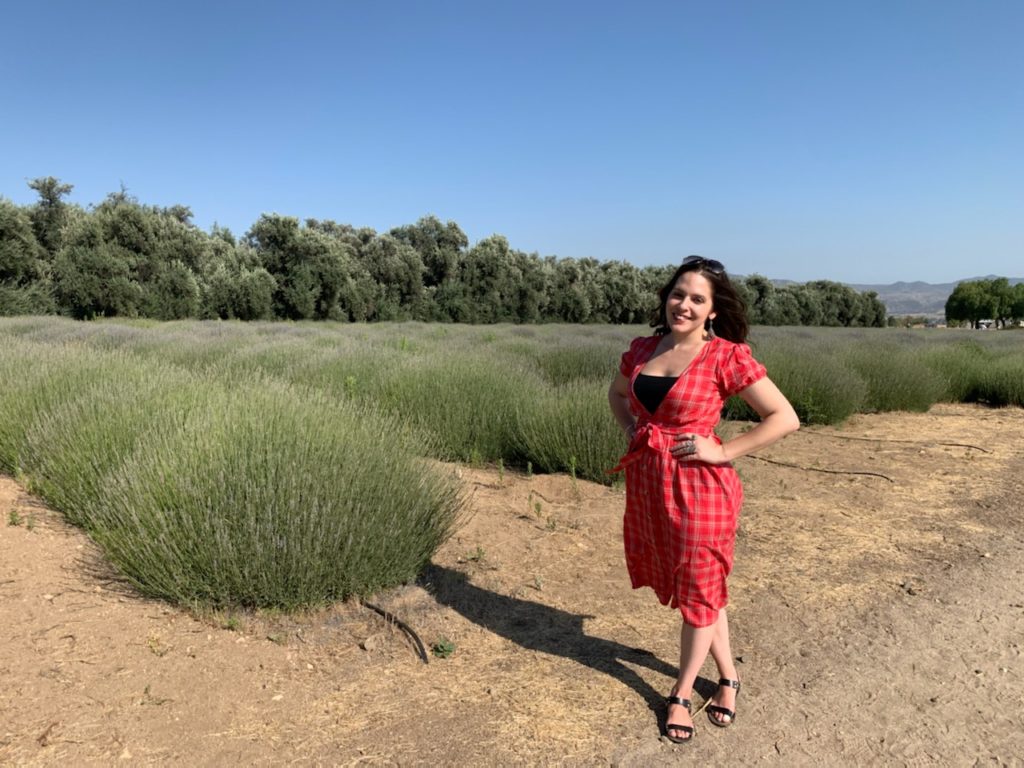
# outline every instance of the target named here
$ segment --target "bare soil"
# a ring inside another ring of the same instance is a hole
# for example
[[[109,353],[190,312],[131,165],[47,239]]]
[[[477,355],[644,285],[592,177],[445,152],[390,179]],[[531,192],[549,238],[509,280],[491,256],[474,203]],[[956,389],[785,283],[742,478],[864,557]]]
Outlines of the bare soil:
[[[760,455],[798,468],[747,457],[737,463],[748,491],[731,590],[730,621],[743,684],[735,726],[717,730],[698,714],[695,743],[677,747],[663,738],[664,698],[675,676],[679,617],[645,590],[631,591],[620,550],[623,491],[558,476],[532,476],[464,467],[458,470],[472,491],[470,517],[436,557],[421,581],[371,601],[404,621],[428,646],[446,646],[451,655],[420,661],[413,639],[399,626],[356,602],[296,617],[264,613],[202,616],[136,596],[108,572],[89,540],[7,478],[0,478],[0,764],[70,764],[589,765],[751,764],[1020,765],[1024,752],[1024,589],[1024,410],[957,406],[937,406],[926,414],[861,415],[838,428],[806,428]],[[698,684],[697,702],[711,694],[716,674],[709,664]]]

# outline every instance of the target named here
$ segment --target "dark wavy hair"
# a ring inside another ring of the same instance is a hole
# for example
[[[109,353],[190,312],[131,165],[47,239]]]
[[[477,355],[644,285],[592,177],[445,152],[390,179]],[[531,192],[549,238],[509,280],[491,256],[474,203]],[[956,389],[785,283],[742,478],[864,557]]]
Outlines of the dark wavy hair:
[[[737,343],[745,343],[749,330],[746,304],[727,274],[720,262],[697,256],[689,256],[658,292],[659,304],[652,316],[650,325],[655,328],[655,335],[664,335],[670,332],[666,312],[667,300],[679,278],[687,272],[697,272],[708,280],[712,288],[712,304],[716,317],[707,321],[706,328],[715,335]]]

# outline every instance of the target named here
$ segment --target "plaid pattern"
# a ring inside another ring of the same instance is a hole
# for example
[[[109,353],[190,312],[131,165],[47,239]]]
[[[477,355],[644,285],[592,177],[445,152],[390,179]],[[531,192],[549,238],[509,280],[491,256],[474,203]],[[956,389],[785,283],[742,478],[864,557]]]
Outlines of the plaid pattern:
[[[735,537],[744,490],[732,465],[712,465],[690,460],[676,460],[669,452],[675,434],[694,433],[718,439],[713,432],[726,399],[767,375],[764,366],[754,360],[747,345],[737,344],[715,337],[707,343],[653,413],[649,413],[633,394],[633,381],[654,352],[660,336],[635,338],[621,359],[620,370],[630,381],[630,407],[637,420],[637,431],[615,471],[626,471],[626,508],[624,516],[624,539],[626,560],[633,588],[652,587],[661,603],[680,610],[686,623],[697,627],[713,624],[728,601],[726,579],[732,568]]]

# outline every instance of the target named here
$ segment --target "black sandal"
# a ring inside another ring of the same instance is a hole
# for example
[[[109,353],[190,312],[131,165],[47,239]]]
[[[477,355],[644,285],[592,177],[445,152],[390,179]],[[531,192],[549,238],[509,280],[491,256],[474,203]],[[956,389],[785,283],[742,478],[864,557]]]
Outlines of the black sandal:
[[[693,741],[695,733],[695,729],[691,726],[671,724],[666,721],[666,737],[675,744],[684,744]],[[691,711],[691,701],[688,699],[682,699],[675,695],[667,697],[667,703],[683,706],[688,712]],[[670,731],[680,731],[688,735],[683,738],[671,735]]]
[[[736,711],[715,705],[709,705],[707,708],[708,719],[714,725],[718,727],[728,727],[735,721]],[[718,683],[719,687],[730,687],[735,689],[737,697],[740,690],[740,681],[721,678]],[[728,718],[727,720],[719,720],[711,715],[718,714]]]

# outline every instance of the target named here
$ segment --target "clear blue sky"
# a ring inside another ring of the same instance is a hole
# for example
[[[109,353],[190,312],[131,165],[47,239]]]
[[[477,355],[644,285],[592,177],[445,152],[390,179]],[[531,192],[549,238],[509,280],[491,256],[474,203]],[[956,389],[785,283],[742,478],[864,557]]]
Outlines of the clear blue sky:
[[[472,241],[503,233],[515,248],[552,255],[666,264],[693,252],[723,260],[733,273],[865,283],[917,280],[940,282],[981,274],[1024,275],[1024,3],[1019,0],[948,0],[584,2],[384,2],[131,2],[6,3],[0,57],[0,194],[22,205],[35,199],[25,180],[50,174],[75,185],[71,201],[93,205],[123,185],[144,204],[188,204],[203,230],[217,222],[240,235],[264,212],[334,220],[384,231],[430,214],[459,223]]]

